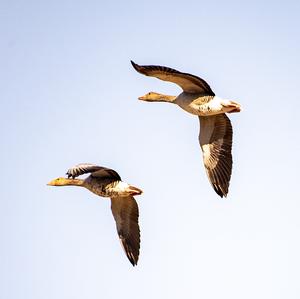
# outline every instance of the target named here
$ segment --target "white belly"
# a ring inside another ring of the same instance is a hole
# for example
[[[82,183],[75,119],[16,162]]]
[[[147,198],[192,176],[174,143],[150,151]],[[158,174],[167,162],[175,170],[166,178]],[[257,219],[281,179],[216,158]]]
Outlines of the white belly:
[[[206,96],[199,96],[191,94],[181,93],[176,99],[175,103],[179,106],[184,110],[192,114],[202,116],[207,116],[225,113],[230,112],[234,109],[233,104],[234,102],[227,100],[221,98],[216,96],[208,100]]]
[[[214,115],[226,112],[226,111],[224,108],[224,101],[227,101],[215,96],[212,100],[205,104],[199,105],[198,108],[200,114],[198,115],[205,116]]]

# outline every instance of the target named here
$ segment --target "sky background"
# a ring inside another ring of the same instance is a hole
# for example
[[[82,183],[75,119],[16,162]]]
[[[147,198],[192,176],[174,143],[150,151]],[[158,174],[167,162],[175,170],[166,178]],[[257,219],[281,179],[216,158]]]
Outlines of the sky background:
[[[299,1],[87,1],[5,1],[0,2],[0,132],[1,136],[0,255],[0,299],[65,299],[166,298],[295,299],[300,297],[300,198],[299,183],[300,149],[299,132],[300,36]],[[205,79],[217,95],[242,103],[242,113],[229,115],[234,129],[233,155],[234,163],[229,195],[225,200],[218,197],[208,182],[203,165],[198,139],[198,119],[175,106],[164,103],[139,102],[136,98],[150,91],[176,95],[181,89],[172,84],[138,74],[129,63],[131,59],[140,64],[160,64],[197,75]],[[119,172],[123,180],[144,190],[144,194],[138,197],[142,243],[138,266],[133,268],[121,249],[110,209],[110,201],[96,196],[83,189],[74,187],[55,188],[46,186],[47,181],[63,175],[69,167],[82,162],[88,162],[112,168]]]

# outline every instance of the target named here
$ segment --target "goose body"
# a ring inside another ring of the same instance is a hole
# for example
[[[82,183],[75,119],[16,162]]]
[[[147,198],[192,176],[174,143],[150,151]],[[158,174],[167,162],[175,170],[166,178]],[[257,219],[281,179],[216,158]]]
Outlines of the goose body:
[[[127,183],[122,181],[121,178],[117,172],[111,169],[91,164],[86,163],[82,164],[79,164],[71,168],[67,172],[68,178],[60,177],[49,182],[48,185],[53,186],[78,186],[83,187],[101,197],[111,197],[111,208],[116,224],[118,234],[124,250],[129,260],[134,267],[137,264],[139,255],[140,245],[140,231],[138,221],[139,213],[137,204],[133,196],[142,194],[142,190]],[[77,176],[89,173],[91,174],[86,179],[77,179]]]
[[[209,116],[228,112],[232,112],[233,109],[237,109],[237,104],[232,101],[226,100],[216,96],[206,96],[194,94],[186,93],[184,92],[177,96],[174,102],[176,104],[184,110],[192,114],[199,116]]]
[[[191,74],[180,72],[174,69],[163,66],[149,65],[141,66],[131,61],[132,65],[136,71],[147,76],[155,77],[161,80],[178,84],[184,91],[177,96],[166,95],[154,92],[150,92],[138,98],[143,101],[154,102],[169,102],[177,105],[189,113],[198,116],[200,124],[199,142],[203,153],[203,160],[207,175],[211,184],[218,195],[222,197],[227,196],[232,170],[232,128],[230,120],[225,113],[241,112],[241,107],[237,102],[221,98],[216,96],[206,81],[200,78]]]

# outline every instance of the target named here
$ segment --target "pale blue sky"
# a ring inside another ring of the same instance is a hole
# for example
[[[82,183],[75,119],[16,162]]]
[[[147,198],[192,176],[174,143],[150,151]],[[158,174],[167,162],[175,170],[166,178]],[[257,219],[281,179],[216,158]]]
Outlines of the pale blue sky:
[[[1,158],[0,237],[0,298],[11,299],[181,298],[230,299],[295,299],[300,297],[300,251],[299,130],[300,38],[299,1],[159,1],[54,1],[2,1],[0,5],[0,40]],[[220,199],[209,185],[203,166],[198,140],[198,119],[169,104],[139,102],[136,98],[150,90],[175,95],[181,91],[177,86],[137,74],[130,65],[130,59],[140,64],[161,64],[200,76],[208,82],[217,95],[235,100],[242,104],[242,113],[230,115],[234,128],[234,167],[228,199]],[[145,194],[138,197],[142,240],[139,264],[133,268],[122,251],[117,236],[109,202],[79,188],[50,188],[45,185],[50,179],[64,175],[68,168],[80,162],[89,162],[113,168],[118,171],[124,180],[143,189]]]

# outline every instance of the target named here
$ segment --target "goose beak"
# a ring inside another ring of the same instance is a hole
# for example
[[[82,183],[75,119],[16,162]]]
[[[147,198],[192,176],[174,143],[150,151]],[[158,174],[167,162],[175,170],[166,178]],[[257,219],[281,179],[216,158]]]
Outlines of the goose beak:
[[[55,186],[55,180],[51,180],[51,181],[47,183],[47,186]]]

